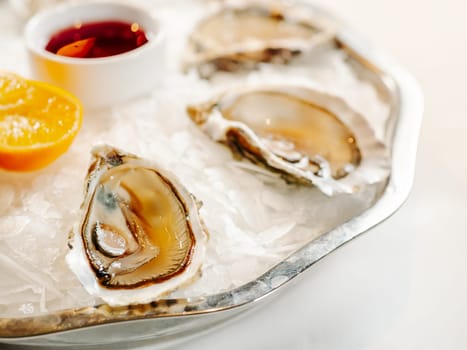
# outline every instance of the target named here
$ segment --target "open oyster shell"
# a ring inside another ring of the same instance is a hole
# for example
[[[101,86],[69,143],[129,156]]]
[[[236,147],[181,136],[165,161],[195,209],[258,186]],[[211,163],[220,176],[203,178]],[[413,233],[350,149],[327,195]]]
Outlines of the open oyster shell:
[[[287,182],[314,185],[327,195],[338,193],[354,193],[363,185],[377,183],[386,179],[389,173],[389,165],[388,152],[384,144],[377,140],[368,122],[359,114],[352,109],[340,98],[307,88],[294,86],[268,86],[229,91],[206,103],[189,106],[187,111],[192,120],[213,139],[229,147],[237,158],[245,158],[272,171],[281,175]]]
[[[75,227],[69,241],[70,251],[67,256],[67,262],[88,292],[101,298],[111,305],[122,305],[149,302],[183,284],[190,282],[199,275],[200,269],[205,253],[207,236],[198,213],[199,203],[178,181],[173,175],[152,162],[107,146],[97,146],[92,151],[93,158],[86,180],[84,201],[82,205],[82,218],[80,224]]]
[[[327,42],[334,37],[335,32],[332,25],[316,15],[309,7],[288,4],[276,1],[231,1],[224,3],[219,11],[201,20],[190,36],[188,42],[188,52],[185,64],[185,69],[196,66],[201,77],[208,78],[216,71],[227,71],[231,72],[243,69],[251,69],[261,62],[286,63],[296,55],[311,50],[323,42]]]

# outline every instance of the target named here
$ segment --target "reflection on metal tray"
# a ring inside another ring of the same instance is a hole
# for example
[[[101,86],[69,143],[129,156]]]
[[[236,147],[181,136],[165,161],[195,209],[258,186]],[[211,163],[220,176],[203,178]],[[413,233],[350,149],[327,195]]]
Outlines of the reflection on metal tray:
[[[363,232],[380,223],[394,213],[402,204],[408,196],[413,181],[416,150],[423,109],[423,98],[418,85],[410,75],[388,59],[363,44],[361,39],[353,34],[349,29],[341,26],[336,41],[336,47],[348,53],[349,62],[360,78],[371,82],[376,88],[381,97],[390,107],[390,114],[386,128],[385,142],[390,145],[392,160],[391,176],[381,196],[373,206],[361,215],[313,241],[272,268],[257,279],[230,291],[200,298],[160,300],[149,304],[119,307],[112,307],[105,305],[67,310],[32,317],[12,318],[0,318],[0,343],[39,345],[84,345],[135,341],[154,338],[154,343],[164,342],[176,337],[186,336],[205,329],[257,305],[260,300],[281,288],[326,255]]]

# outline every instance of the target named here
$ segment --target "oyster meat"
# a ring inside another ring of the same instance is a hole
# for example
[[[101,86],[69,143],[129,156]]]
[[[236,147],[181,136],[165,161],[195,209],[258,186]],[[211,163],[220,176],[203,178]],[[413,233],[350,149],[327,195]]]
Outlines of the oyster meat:
[[[198,213],[199,202],[184,188],[172,174],[149,161],[108,146],[98,146],[92,150],[93,160],[87,175],[81,221],[74,229],[69,241],[70,251],[67,256],[67,262],[88,292],[101,298],[110,305],[120,305],[149,302],[160,296],[173,290],[197,277],[204,257],[207,235]]]
[[[386,179],[389,173],[388,149],[376,138],[372,129],[364,117],[353,110],[340,98],[308,88],[293,86],[267,86],[236,90],[231,90],[212,100],[202,104],[189,106],[187,111],[192,120],[204,130],[212,139],[228,146],[237,158],[245,158],[272,171],[281,175],[287,182],[314,185],[327,195],[338,193],[353,193],[363,185],[377,183]]]
[[[220,10],[200,21],[188,39],[188,51],[184,69],[196,66],[201,77],[208,78],[216,71],[227,71],[231,72],[243,69],[252,69],[258,62],[286,63],[296,55],[303,52],[309,51],[321,43],[330,41],[334,36],[334,28],[318,16],[309,7],[287,4],[275,1],[236,1],[223,4]]]

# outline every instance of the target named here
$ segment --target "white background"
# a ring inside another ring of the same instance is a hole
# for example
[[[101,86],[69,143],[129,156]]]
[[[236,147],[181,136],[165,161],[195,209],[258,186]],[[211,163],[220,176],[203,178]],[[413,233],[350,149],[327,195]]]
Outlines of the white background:
[[[178,347],[196,350],[217,349],[322,350],[385,349],[467,349],[467,55],[467,0],[322,0],[316,2],[332,11],[366,37],[376,47],[383,50],[408,69],[419,80],[425,95],[425,112],[419,147],[415,185],[409,200],[392,218],[333,253],[307,271],[302,278],[266,304],[243,317]],[[149,344],[144,349],[153,348]]]

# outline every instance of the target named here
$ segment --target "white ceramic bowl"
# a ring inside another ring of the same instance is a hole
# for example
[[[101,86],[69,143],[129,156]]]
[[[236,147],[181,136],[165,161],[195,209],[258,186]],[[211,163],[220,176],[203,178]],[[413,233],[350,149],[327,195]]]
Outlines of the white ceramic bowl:
[[[78,5],[66,5],[42,12],[36,15],[27,23],[25,31],[25,38],[28,51],[32,77],[61,87],[75,94],[82,102],[85,108],[92,109],[113,105],[147,93],[153,89],[161,78],[165,68],[164,36],[157,21],[142,9],[122,4],[121,3],[90,3]],[[122,54],[101,58],[75,58],[56,55],[45,50],[46,46],[52,35],[77,23],[97,22],[102,20],[118,20],[131,23],[137,22],[146,34],[148,42],[138,48]]]

